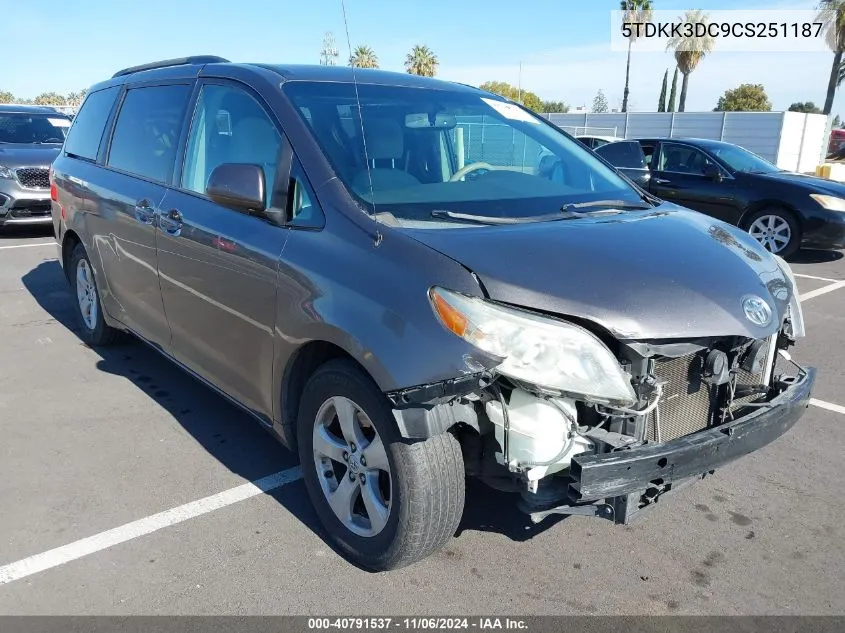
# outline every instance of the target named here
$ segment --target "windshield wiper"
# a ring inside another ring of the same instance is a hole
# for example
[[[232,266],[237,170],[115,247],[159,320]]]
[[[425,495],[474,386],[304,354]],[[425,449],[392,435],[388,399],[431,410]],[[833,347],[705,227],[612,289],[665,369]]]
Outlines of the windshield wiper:
[[[646,206],[621,200],[598,200],[579,203],[570,203],[562,205],[561,211],[567,214],[575,212],[577,216],[581,216],[578,210],[596,207],[607,207],[609,211],[613,212],[619,210],[647,210],[655,207],[652,206]],[[595,215],[594,211],[591,215]]]
[[[445,218],[472,223],[486,225],[511,225],[538,222],[545,222],[566,219],[566,215],[556,213],[538,216],[520,217],[503,217],[467,214],[444,210],[432,210],[431,216],[437,218]]]

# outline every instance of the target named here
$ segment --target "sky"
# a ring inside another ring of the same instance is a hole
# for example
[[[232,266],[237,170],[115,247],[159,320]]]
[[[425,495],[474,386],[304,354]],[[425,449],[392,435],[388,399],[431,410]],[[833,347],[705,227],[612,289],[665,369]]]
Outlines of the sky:
[[[317,63],[324,34],[332,31],[343,64],[349,55],[341,0],[248,0],[124,0],[118,3],[105,0],[37,0],[38,11],[21,10],[22,0],[0,0],[0,13],[3,17],[4,63],[0,75],[0,89],[29,98],[50,90],[64,94],[90,86],[124,67],[160,59],[197,54],[215,54],[237,62]],[[517,84],[547,100],[561,100],[572,106],[590,106],[598,90],[603,90],[612,108],[621,105],[625,73],[626,53],[610,51],[610,12],[618,7],[618,0],[533,0],[530,4],[501,0],[425,0],[421,2],[378,0],[346,0],[349,37],[353,48],[362,43],[374,48],[383,69],[402,71],[405,56],[414,44],[427,44],[441,62],[437,77],[477,85],[490,79]],[[711,111],[724,91],[744,83],[763,83],[775,110],[784,110],[795,101],[823,104],[833,53],[740,53],[715,50],[691,75],[686,111]],[[671,53],[638,51],[635,44],[632,57],[630,111],[655,111],[664,71],[675,68]],[[710,0],[698,6],[706,10],[735,9],[813,9],[815,0]],[[680,15],[692,5],[674,0],[652,0],[656,9],[676,11]],[[840,96],[833,110],[845,114],[845,97]]]

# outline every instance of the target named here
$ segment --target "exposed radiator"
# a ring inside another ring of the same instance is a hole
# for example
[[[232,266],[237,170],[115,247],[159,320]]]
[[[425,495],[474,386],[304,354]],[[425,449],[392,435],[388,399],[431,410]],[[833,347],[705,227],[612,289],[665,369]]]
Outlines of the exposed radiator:
[[[705,429],[708,425],[710,409],[710,387],[701,380],[706,351],[678,358],[655,361],[653,373],[658,378],[666,381],[658,408],[660,432],[660,441],[665,442]],[[652,413],[647,421],[645,439],[657,442],[656,416]]]

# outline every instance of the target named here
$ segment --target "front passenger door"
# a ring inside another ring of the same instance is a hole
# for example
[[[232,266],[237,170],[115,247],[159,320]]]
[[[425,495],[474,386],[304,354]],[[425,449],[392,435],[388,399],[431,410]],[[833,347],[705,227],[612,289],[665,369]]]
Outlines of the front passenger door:
[[[650,184],[650,191],[660,198],[728,222],[736,224],[741,214],[741,208],[735,197],[735,182],[732,176],[710,157],[696,147],[679,143],[664,142],[660,144],[659,154],[652,158],[652,176]],[[722,175],[721,181],[704,173],[709,169],[717,169]]]
[[[179,361],[270,423],[273,409],[272,394],[276,293],[279,259],[289,231],[263,214],[251,214],[226,208],[209,199],[204,190],[213,169],[224,163],[258,164],[264,168],[268,208],[274,204],[273,191],[284,138],[258,97],[239,84],[206,82],[201,85],[188,135],[182,169],[175,187],[168,191],[162,203],[158,253],[163,302],[172,334],[173,353]]]

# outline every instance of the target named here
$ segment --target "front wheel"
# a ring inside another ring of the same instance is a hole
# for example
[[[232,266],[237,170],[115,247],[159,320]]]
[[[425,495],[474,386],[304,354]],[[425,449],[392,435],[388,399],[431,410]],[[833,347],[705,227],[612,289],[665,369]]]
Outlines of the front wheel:
[[[329,362],[317,370],[307,383],[302,396],[297,425],[299,453],[306,488],[320,520],[334,544],[353,563],[368,570],[381,571],[402,567],[426,557],[441,547],[454,535],[462,516],[465,496],[464,465],[459,443],[452,435],[446,433],[421,441],[407,441],[400,436],[389,404],[372,380],[354,362],[342,360]]]
[[[789,212],[778,209],[766,209],[757,212],[747,221],[747,227],[748,233],[764,246],[767,250],[784,258],[792,255],[799,249],[801,237],[799,224]]]

